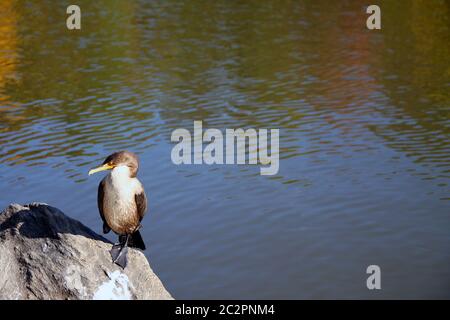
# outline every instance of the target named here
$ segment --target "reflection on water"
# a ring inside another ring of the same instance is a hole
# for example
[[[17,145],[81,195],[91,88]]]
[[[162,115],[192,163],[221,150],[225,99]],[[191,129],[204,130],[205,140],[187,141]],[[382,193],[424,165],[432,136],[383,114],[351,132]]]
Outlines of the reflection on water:
[[[130,149],[142,155],[141,177],[150,195],[151,209],[144,232],[150,248],[146,253],[175,298],[241,298],[376,297],[365,289],[365,267],[375,262],[388,272],[383,297],[450,297],[449,189],[450,167],[450,9],[448,1],[421,1],[382,1],[383,31],[377,32],[365,30],[364,1],[327,2],[323,1],[248,1],[244,3],[221,1],[198,1],[185,4],[173,1],[79,1],[82,12],[82,32],[69,32],[65,26],[65,6],[48,1],[1,1],[0,8],[0,175],[2,190],[1,207],[12,201],[46,200],[100,231],[95,199],[96,181],[87,179],[87,170],[115,149]],[[274,177],[259,177],[258,167],[232,166],[174,166],[170,161],[170,132],[177,127],[192,128],[193,120],[202,120],[207,128],[280,128],[280,173]]]

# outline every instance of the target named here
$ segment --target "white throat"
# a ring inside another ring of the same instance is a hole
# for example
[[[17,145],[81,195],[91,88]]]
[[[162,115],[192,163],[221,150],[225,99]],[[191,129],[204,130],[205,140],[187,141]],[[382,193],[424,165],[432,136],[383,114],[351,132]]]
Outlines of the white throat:
[[[130,168],[125,165],[121,165],[113,168],[110,174],[112,184],[116,186],[125,186],[130,183],[130,182],[133,178],[130,177]]]

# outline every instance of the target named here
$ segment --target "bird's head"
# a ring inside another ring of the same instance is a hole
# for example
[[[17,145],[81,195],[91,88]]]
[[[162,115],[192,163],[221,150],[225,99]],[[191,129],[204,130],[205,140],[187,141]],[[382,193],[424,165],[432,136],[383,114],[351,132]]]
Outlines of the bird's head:
[[[89,171],[89,175],[102,171],[108,170],[112,170],[116,169],[123,170],[129,172],[129,177],[136,177],[139,165],[139,163],[137,155],[131,152],[125,151],[120,151],[112,154],[107,157],[104,161],[102,165]]]

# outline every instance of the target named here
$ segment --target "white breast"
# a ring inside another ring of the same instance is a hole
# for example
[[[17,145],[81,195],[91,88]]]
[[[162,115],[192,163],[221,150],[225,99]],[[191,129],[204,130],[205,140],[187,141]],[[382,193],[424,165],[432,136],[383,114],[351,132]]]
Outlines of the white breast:
[[[135,199],[135,195],[143,190],[141,184],[137,178],[130,178],[129,173],[129,168],[126,166],[120,166],[113,169],[109,175],[105,177],[104,192],[104,213],[105,219],[112,230],[118,234],[122,234],[124,226],[129,226],[129,233],[134,228],[138,226],[133,225],[140,222],[138,220]]]

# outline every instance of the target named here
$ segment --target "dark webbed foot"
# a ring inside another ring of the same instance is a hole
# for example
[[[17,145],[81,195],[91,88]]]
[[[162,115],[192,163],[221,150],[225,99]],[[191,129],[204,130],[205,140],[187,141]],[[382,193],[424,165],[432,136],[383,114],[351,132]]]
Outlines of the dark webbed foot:
[[[114,263],[118,265],[124,270],[127,265],[127,260],[128,246],[124,246],[119,249],[117,249],[113,247],[111,251],[111,256],[113,260]]]
[[[110,251],[111,256],[114,262],[114,260],[116,260],[119,255],[121,250],[123,246],[123,244],[119,243],[115,243]]]
[[[120,242],[116,244],[114,244],[110,252],[113,262],[123,268],[124,270],[127,265],[128,242],[128,237],[127,235],[124,242]],[[124,238],[120,237],[120,241]]]

